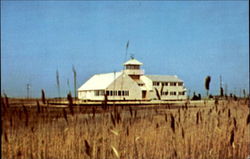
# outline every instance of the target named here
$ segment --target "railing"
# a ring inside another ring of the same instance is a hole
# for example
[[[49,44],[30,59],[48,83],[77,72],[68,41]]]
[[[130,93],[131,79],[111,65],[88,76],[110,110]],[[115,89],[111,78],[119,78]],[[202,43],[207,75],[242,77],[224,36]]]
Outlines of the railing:
[[[144,70],[138,70],[134,69],[136,70],[124,70],[125,73],[129,75],[143,75],[144,74]]]

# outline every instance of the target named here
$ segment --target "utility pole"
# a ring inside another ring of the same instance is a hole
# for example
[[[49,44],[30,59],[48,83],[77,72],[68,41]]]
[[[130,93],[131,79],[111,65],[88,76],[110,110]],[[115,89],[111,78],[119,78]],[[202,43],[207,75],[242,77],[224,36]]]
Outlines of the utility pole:
[[[225,84],[225,95],[227,95],[227,91],[228,89],[227,84]]]
[[[56,80],[57,84],[58,94],[59,98],[61,98],[60,91],[60,86],[59,73],[57,69],[56,71]]]
[[[69,93],[71,93],[70,87],[70,83],[68,78],[67,80],[68,92]]]

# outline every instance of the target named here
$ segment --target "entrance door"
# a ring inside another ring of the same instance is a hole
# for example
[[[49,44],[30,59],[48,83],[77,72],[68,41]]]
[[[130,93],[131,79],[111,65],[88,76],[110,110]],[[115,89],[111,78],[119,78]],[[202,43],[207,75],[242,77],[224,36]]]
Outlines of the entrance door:
[[[146,97],[146,91],[142,91],[142,99],[145,99]]]

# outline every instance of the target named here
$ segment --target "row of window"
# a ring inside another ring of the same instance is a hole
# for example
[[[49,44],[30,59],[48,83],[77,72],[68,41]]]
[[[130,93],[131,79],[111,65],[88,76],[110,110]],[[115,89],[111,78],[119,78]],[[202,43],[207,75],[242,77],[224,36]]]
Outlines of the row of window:
[[[106,91],[107,96],[129,96],[129,91],[125,90],[120,90],[116,91],[115,89],[115,91],[111,90],[112,91]]]
[[[140,69],[140,66],[139,65],[126,65],[126,69],[138,69],[136,70]]]
[[[177,92],[162,92],[162,95],[168,96],[167,95],[173,96],[177,95]],[[178,95],[185,95],[185,92],[178,92]]]
[[[107,91],[106,92],[107,96],[129,96],[129,91],[125,90],[117,90],[119,91],[115,90],[109,90]],[[104,96],[104,92],[106,91],[103,90],[95,90],[94,93],[95,96]]]
[[[103,96],[104,94],[104,90],[95,90],[94,93],[95,96]]]
[[[153,82],[153,86],[159,86],[160,84],[161,83],[162,86],[178,86],[176,85],[180,86],[183,86],[183,82],[158,82]]]

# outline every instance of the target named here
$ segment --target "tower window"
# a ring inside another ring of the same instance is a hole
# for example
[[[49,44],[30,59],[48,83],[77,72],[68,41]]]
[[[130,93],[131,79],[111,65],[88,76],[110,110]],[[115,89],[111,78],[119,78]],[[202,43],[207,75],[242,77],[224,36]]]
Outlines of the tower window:
[[[183,82],[178,82],[178,86],[183,86]]]
[[[138,65],[126,65],[126,69],[140,69],[140,66]]]

